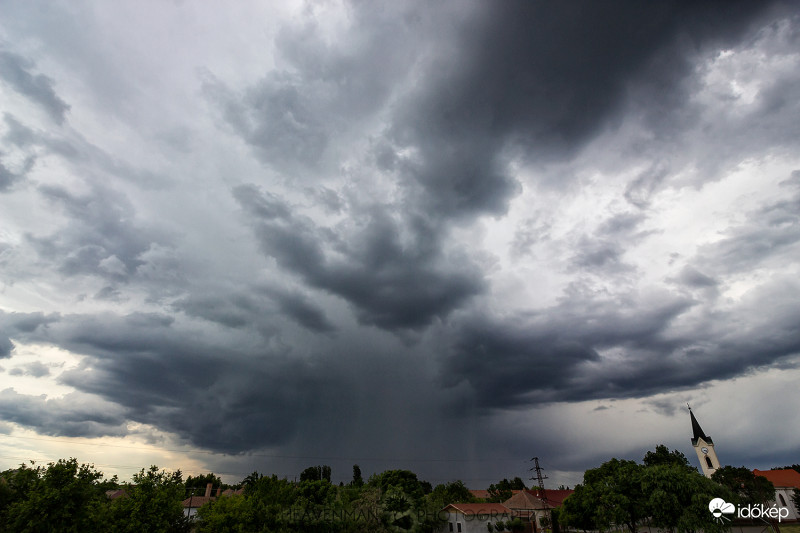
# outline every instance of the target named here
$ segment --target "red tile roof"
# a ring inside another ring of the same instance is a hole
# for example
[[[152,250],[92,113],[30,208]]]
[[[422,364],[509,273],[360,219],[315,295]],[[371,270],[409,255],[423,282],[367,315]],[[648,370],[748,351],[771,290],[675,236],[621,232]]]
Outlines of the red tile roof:
[[[207,503],[216,499],[216,497],[212,496],[207,497],[205,496],[193,496],[182,501],[184,508],[198,508]]]
[[[443,510],[446,511],[451,508],[466,515],[500,515],[505,514],[512,515],[513,511],[504,505],[499,503],[454,503],[446,506]]]
[[[545,489],[545,493],[549,507],[560,507],[568,496],[574,493],[574,490],[568,489],[561,489],[557,490],[551,489]],[[540,498],[540,490],[538,488],[527,491]]]
[[[800,489],[800,473],[793,469],[786,469],[762,471],[754,468],[753,473],[756,475],[764,477],[771,481],[776,488],[781,487],[791,487]]]
[[[535,496],[532,491],[525,490],[527,491],[521,491],[502,503],[505,506],[515,510],[531,510],[546,509],[547,507],[542,500]]]

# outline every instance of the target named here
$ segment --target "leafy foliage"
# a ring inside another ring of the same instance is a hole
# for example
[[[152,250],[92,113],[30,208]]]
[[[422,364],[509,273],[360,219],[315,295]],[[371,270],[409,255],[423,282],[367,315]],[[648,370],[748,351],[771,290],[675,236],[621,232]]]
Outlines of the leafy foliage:
[[[83,464],[79,465],[76,459],[72,458],[67,460],[62,459],[54,463],[49,463],[47,467],[28,468],[23,465],[15,471],[4,472],[3,477],[10,480],[8,486],[10,490],[2,518],[3,529],[7,531],[28,532],[47,532],[52,531],[75,532],[86,532],[101,531],[102,517],[101,509],[105,501],[105,497],[102,487],[98,482],[102,477],[102,473],[96,471],[92,465]]]
[[[331,468],[327,465],[322,465],[320,466],[312,466],[307,468],[301,472],[300,479],[301,482],[306,481],[319,481],[324,480],[330,483],[331,479]]]
[[[224,488],[221,478],[212,473],[204,474],[196,476],[187,476],[185,486],[187,490],[193,491],[193,494],[202,496],[209,483],[212,483],[212,489]]]
[[[716,470],[710,479],[730,489],[737,496],[733,501],[737,503],[753,504],[754,503],[767,503],[775,497],[775,489],[773,484],[766,478],[762,476],[757,476],[750,470],[745,467],[739,467],[725,466]]]
[[[463,482],[460,480],[437,485],[429,495],[430,502],[440,509],[451,503],[472,503],[477,501],[477,500]]]
[[[558,515],[561,524],[584,530],[608,529],[613,526],[623,525],[633,533],[645,522],[654,527],[671,532],[692,533],[701,530],[707,533],[718,533],[726,529],[725,525],[716,522],[708,511],[708,503],[712,498],[721,497],[727,501],[734,501],[735,496],[732,491],[705,477],[690,465],[684,455],[677,451],[669,451],[667,447],[660,445],[655,450],[647,453],[642,464],[631,461],[612,459],[597,468],[586,471],[583,484],[576,486],[575,492],[566,499]]]
[[[143,469],[133,476],[133,483],[125,487],[125,495],[112,501],[109,506],[109,515],[111,523],[110,531],[123,533],[134,533],[144,531],[168,531],[172,532],[189,531],[189,521],[184,517],[181,503],[184,493],[181,471],[171,473],[161,470],[156,466],[151,466],[147,472]]]
[[[683,467],[692,470],[696,470],[689,462],[685,455],[681,452],[677,450],[670,451],[667,446],[661,444],[656,446],[656,450],[647,452],[643,460],[643,464],[647,467],[663,465],[667,465]]]
[[[499,503],[508,500],[513,494],[513,490],[524,490],[527,488],[521,478],[516,477],[511,481],[505,478],[497,483],[489,486],[487,490],[489,494],[486,502]]]
[[[353,479],[351,485],[355,487],[360,487],[364,484],[360,467],[356,463],[353,466]]]

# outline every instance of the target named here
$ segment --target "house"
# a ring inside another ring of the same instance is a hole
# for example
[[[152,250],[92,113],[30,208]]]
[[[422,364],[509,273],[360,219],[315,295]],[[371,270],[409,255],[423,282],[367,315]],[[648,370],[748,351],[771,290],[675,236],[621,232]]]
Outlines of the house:
[[[213,487],[212,483],[208,483],[205,490],[205,494],[202,496],[195,496],[194,494],[182,501],[184,512],[184,516],[191,518],[194,518],[199,508],[208,503],[215,500],[216,496],[212,495]],[[217,497],[221,494],[222,490],[220,487],[217,491]]]
[[[560,507],[563,503],[564,499],[574,492],[574,490],[551,490],[545,489],[543,493],[539,488],[530,490],[520,491],[502,503],[513,511],[515,516],[519,517],[525,522],[531,524],[528,530],[535,531],[542,530],[550,519],[549,510]],[[546,500],[541,497],[544,493]]]
[[[561,506],[566,498],[575,492],[573,489],[544,489],[545,498],[548,504],[552,508],[557,508]],[[536,488],[529,490],[538,498],[542,498],[540,489]]]
[[[775,487],[776,491],[774,501],[780,509],[788,509],[788,518],[783,520],[795,521],[800,520],[800,514],[797,510],[792,499],[793,493],[795,489],[800,489],[800,473],[793,469],[783,469],[762,471],[754,468],[753,472],[755,475],[764,477],[771,481]]]
[[[444,522],[440,531],[447,533],[485,533],[489,530],[487,524],[495,524],[500,521],[506,523],[515,517],[511,509],[500,503],[455,503],[447,506],[441,511],[440,515]]]

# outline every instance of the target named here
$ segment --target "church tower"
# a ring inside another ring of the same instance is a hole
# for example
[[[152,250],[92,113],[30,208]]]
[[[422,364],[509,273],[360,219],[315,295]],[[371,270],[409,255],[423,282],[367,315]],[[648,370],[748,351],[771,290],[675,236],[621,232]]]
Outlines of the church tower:
[[[693,433],[693,437],[691,442],[700,462],[703,474],[709,478],[720,466],[714,447],[712,439],[704,433],[693,413],[690,407],[689,408]]]

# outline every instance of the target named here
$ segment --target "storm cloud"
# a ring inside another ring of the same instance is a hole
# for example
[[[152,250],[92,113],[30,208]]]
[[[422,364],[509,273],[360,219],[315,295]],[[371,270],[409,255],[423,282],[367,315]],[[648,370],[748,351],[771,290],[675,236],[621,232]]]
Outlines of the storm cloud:
[[[441,481],[462,476],[474,489],[519,473],[515,458],[550,452],[552,469],[573,472],[595,465],[600,452],[581,431],[603,420],[602,453],[643,455],[647,435],[619,443],[634,416],[651,424],[653,438],[672,444],[685,401],[722,413],[730,386],[747,396],[778,370],[793,376],[800,368],[798,259],[800,255],[799,21],[795,2],[708,2],[290,3],[276,7],[245,3],[223,15],[199,5],[106,4],[89,2],[41,8],[35,3],[6,3],[0,9],[0,295],[1,418],[16,432],[182,445],[193,460],[234,473],[253,471],[249,461],[285,474],[302,468],[301,458],[379,469],[409,466]],[[731,447],[731,462],[777,467],[799,447],[795,435],[767,454]],[[753,397],[747,429],[763,422],[766,402]],[[562,452],[551,436],[563,433],[578,445]],[[777,423],[748,434],[783,434]]]

